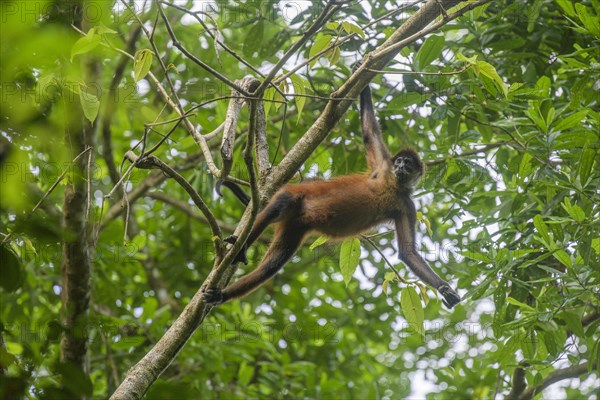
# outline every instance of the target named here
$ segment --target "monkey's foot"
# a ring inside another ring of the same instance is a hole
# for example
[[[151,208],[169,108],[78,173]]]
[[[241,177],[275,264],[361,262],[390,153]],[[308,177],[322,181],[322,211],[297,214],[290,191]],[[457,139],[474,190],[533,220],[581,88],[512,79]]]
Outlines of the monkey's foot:
[[[219,305],[223,303],[223,294],[221,289],[219,288],[202,288],[202,296],[205,303],[215,306]]]
[[[461,298],[451,287],[447,285],[443,285],[438,287],[438,291],[443,297],[443,303],[446,307],[450,309],[460,302]]]
[[[241,262],[245,265],[248,265],[248,260],[246,254],[247,249],[247,245],[245,243],[243,247],[242,247],[234,260],[234,262]],[[232,235],[224,239],[225,242],[234,245],[237,241],[237,237],[238,236]]]

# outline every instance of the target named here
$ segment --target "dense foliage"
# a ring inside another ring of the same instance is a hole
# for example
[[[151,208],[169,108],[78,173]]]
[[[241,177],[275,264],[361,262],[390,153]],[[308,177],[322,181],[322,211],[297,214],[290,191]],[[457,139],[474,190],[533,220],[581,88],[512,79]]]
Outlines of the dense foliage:
[[[372,85],[385,138],[392,151],[411,143],[429,166],[427,174],[415,197],[421,219],[417,227],[424,255],[443,278],[451,281],[465,300],[453,310],[445,310],[434,291],[420,286],[396,256],[393,230],[388,226],[360,238],[360,262],[352,264],[352,243],[308,243],[275,279],[245,299],[216,307],[149,392],[147,398],[402,398],[411,395],[430,398],[492,398],[519,395],[559,377],[546,393],[553,398],[597,398],[600,314],[600,104],[600,5],[598,1],[539,0],[494,2],[481,6],[403,49],[388,69],[417,74],[379,73]],[[169,91],[159,56],[186,110],[198,105],[188,119],[205,135],[224,122],[231,88],[175,49],[154,2],[83,2],[83,34],[72,25],[69,2],[2,2],[0,147],[1,177],[1,391],[4,398],[108,397],[129,370],[165,332],[209,273],[215,256],[210,228],[181,186],[157,172],[134,168],[125,185],[131,196],[128,227],[120,216],[122,191],[116,180],[131,164],[120,160],[145,137],[147,149],[161,143],[154,155],[178,169],[209,206],[225,232],[232,232],[244,209],[228,191],[222,200],[213,193],[215,181],[189,132],[172,122],[177,116],[158,89],[149,72]],[[340,38],[354,32],[355,36],[298,71],[280,85],[282,92],[309,95],[284,98],[274,90],[267,90],[267,128],[271,161],[276,165],[313,123],[332,92],[349,78],[353,64],[380,44],[416,10],[416,5],[396,14],[389,11],[407,3],[397,1],[361,2],[345,5],[286,65],[283,74]],[[183,9],[204,11],[196,19],[177,8],[162,6],[180,43],[199,59],[233,81],[255,73],[216,43],[205,27],[239,57],[266,73],[319,15],[325,2],[178,2]],[[61,318],[61,265],[69,232],[63,230],[64,199],[69,175],[77,173],[70,119],[84,117],[99,128],[95,147],[79,157],[93,166],[84,180],[91,195],[86,223],[93,237],[90,312],[80,329],[89,335],[89,374],[61,361],[61,336],[66,329]],[[306,162],[293,181],[359,172],[366,168],[356,110],[354,106]],[[248,179],[243,154],[249,115],[242,111],[232,176]],[[240,268],[240,274],[256,266],[265,250],[269,234],[248,252],[250,266]],[[156,54],[139,21],[144,22],[160,54]],[[208,141],[218,161],[219,138]],[[390,270],[387,261],[396,267],[402,280]]]

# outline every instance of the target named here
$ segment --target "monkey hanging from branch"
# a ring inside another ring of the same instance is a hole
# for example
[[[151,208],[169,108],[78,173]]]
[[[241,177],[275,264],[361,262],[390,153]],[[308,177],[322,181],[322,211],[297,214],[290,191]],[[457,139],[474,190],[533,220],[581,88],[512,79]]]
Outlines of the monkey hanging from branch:
[[[258,267],[223,289],[218,288],[204,289],[204,302],[215,305],[247,295],[271,278],[291,259],[309,233],[316,232],[334,238],[343,238],[355,236],[380,224],[393,221],[395,225],[400,259],[406,264],[419,279],[436,289],[443,297],[443,303],[450,309],[461,300],[458,294],[432,270],[416,249],[415,227],[416,223],[416,208],[410,196],[424,173],[424,166],[417,153],[411,148],[402,149],[392,157],[382,139],[379,125],[376,118],[369,84],[360,94],[360,111],[361,125],[368,165],[368,173],[342,176],[326,181],[317,181],[285,185],[278,191],[258,215],[246,243],[234,261],[247,263],[245,250],[256,241],[269,224],[276,223],[273,240]],[[219,181],[216,189],[220,193],[220,184],[228,187],[246,206],[251,199],[236,183]],[[237,239],[231,236],[228,241],[233,242]]]

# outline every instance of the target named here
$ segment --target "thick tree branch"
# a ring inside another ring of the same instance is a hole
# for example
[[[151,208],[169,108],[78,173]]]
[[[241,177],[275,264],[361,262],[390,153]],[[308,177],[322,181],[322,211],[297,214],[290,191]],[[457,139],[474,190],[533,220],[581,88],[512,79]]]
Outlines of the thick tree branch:
[[[540,385],[533,387],[529,387],[522,392],[518,398],[520,400],[530,400],[537,394],[541,393],[544,389],[553,384],[563,380],[580,377],[588,372],[590,364],[586,362],[578,365],[553,371],[546,377]],[[597,363],[595,362],[592,366],[592,370],[597,370]]]
[[[526,363],[520,363],[515,369],[513,374],[512,383],[512,388],[506,398],[508,400],[516,400],[522,393],[526,389],[527,385],[526,378],[526,368],[530,365]]]

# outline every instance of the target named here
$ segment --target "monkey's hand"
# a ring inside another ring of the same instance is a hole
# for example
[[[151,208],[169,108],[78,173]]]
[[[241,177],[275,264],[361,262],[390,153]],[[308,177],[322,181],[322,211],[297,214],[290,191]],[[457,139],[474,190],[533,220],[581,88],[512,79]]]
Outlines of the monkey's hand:
[[[248,260],[246,254],[247,249],[247,245],[245,243],[242,248],[239,252],[234,260],[234,264],[236,262],[241,262],[245,264],[243,265],[248,265]],[[234,235],[231,235],[224,239],[225,242],[231,244],[235,244],[238,238]]]
[[[205,303],[215,306],[219,305],[223,303],[223,294],[221,289],[219,288],[202,288],[202,297]]]
[[[450,309],[460,302],[461,298],[450,286],[446,285],[441,285],[437,290],[443,297],[443,302],[446,307]]]

